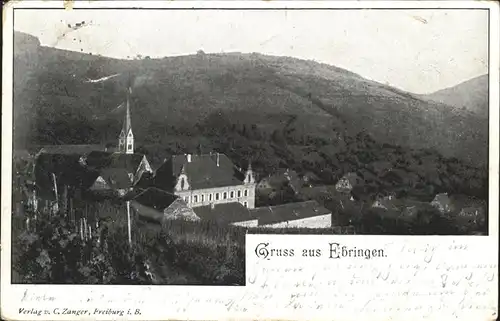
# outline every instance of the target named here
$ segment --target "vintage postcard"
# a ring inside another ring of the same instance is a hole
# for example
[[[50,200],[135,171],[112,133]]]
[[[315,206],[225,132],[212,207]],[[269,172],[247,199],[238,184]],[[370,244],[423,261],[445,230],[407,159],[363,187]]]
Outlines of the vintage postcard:
[[[7,320],[405,320],[496,320],[498,316],[499,120],[499,4],[491,1],[18,1],[6,3],[3,13],[1,272],[1,318]]]

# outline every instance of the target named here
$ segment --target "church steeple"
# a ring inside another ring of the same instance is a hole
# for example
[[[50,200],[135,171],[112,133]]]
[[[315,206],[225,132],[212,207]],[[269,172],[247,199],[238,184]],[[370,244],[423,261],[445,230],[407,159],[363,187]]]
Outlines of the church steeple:
[[[134,154],[134,138],[132,130],[130,111],[130,96],[132,91],[130,85],[127,90],[126,101],[126,113],[125,118],[121,132],[119,138],[119,153]]]
[[[253,184],[255,183],[255,179],[251,164],[251,161],[249,161],[246,173],[245,174],[244,184]]]

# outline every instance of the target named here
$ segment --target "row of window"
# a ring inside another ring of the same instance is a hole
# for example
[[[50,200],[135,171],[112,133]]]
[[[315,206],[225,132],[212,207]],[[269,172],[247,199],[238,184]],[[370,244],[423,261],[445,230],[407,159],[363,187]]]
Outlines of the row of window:
[[[204,194],[198,195],[193,195],[192,198],[192,203],[205,202],[206,200],[210,201],[215,200],[220,200],[222,195],[222,199],[228,199],[228,195],[230,199],[235,198],[235,194],[239,199],[241,196],[241,190],[236,191],[238,192],[233,191],[220,193],[219,192],[215,193]],[[184,200],[188,203],[190,203],[190,197],[185,195]],[[245,189],[243,194],[245,198],[246,197],[248,196],[248,190]]]

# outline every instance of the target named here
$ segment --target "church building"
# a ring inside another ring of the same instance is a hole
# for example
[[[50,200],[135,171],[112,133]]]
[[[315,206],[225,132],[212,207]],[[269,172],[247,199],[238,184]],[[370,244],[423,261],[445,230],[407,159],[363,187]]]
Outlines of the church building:
[[[195,155],[189,154],[172,156],[171,159],[165,161],[163,165],[156,171],[155,179],[155,183],[158,187],[177,195],[183,199],[190,207],[213,206],[217,204],[234,203],[239,203],[248,208],[255,208],[255,179],[250,162],[246,170],[242,170],[235,166],[231,160],[224,154],[213,152],[214,153]]]
[[[94,151],[85,156],[82,161],[87,167],[100,173],[90,190],[95,191],[112,191],[117,192],[119,196],[123,196],[132,190],[135,185],[139,182],[145,173],[152,175],[153,171],[145,155],[134,152],[134,135],[132,130],[132,126],[130,108],[130,102],[131,88],[129,87],[127,91],[126,102],[126,112],[122,128],[118,138],[118,146],[115,152],[106,152]]]
[[[118,152],[128,154],[134,154],[134,136],[132,131],[130,111],[130,100],[131,88],[129,87],[127,91],[126,108],[126,114],[122,129],[119,136]]]

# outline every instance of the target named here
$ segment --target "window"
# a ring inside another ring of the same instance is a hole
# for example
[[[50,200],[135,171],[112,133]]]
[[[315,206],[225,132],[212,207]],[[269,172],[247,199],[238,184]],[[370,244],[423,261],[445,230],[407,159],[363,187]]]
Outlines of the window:
[[[218,200],[219,200],[219,193],[216,193],[215,195],[215,199]]]
[[[209,197],[209,201],[212,201],[212,195],[210,192]]]
[[[198,197],[199,196],[195,195],[193,201],[195,203],[199,202],[198,201]]]
[[[202,194],[201,197],[201,202],[204,202],[204,194]]]
[[[244,206],[247,207],[248,207],[248,203],[246,202],[244,202]]]
[[[244,194],[245,197],[248,196],[248,190],[246,190],[245,189]]]
[[[185,202],[188,203],[189,203],[189,197],[187,196],[185,197],[184,198]]]
[[[132,145],[130,143],[128,146],[129,151],[130,150],[132,149]]]
[[[183,177],[181,180],[181,188],[183,191],[185,184],[185,180]]]
[[[234,198],[234,191],[231,191],[230,194],[230,198]]]
[[[238,190],[237,194],[239,199],[240,196],[241,198],[241,190]]]
[[[227,199],[227,192],[224,192],[223,195],[223,199]]]

